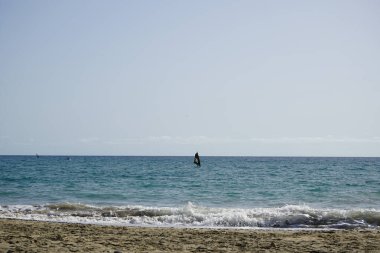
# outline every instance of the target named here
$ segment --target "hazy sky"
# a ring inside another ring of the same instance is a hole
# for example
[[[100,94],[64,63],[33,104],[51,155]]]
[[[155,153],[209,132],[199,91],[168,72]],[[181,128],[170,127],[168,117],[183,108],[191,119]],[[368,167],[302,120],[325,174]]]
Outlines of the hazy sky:
[[[242,155],[359,156],[380,156],[380,1],[352,1],[223,1],[219,0],[193,1],[39,1],[20,1],[0,0],[0,154],[123,155],[192,155],[197,151],[202,155]]]

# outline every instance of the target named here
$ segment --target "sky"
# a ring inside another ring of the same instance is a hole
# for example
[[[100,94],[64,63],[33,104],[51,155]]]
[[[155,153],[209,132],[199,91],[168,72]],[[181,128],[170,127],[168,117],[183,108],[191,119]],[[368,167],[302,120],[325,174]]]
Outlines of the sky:
[[[0,155],[161,155],[192,155],[198,151],[200,155],[267,156],[380,156],[380,1],[270,1],[215,0],[175,1],[168,0],[116,1],[78,0],[56,1],[29,0],[21,1],[0,0]]]

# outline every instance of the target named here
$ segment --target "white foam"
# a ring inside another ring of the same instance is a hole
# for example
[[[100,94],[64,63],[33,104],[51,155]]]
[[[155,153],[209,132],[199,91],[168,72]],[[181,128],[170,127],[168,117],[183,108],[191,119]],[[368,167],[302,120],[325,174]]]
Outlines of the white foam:
[[[105,207],[68,203],[40,206],[21,205],[5,206],[0,206],[0,218],[6,218],[31,220],[74,223],[131,226],[153,226],[196,227],[271,228],[275,227],[282,228],[343,228],[366,227],[380,227],[380,211],[373,209],[358,209],[350,210],[328,209],[315,209],[305,205],[287,205],[282,207],[272,208],[253,208],[249,209],[237,208],[213,208],[196,205],[189,203],[181,207],[155,207],[133,206],[117,206]]]

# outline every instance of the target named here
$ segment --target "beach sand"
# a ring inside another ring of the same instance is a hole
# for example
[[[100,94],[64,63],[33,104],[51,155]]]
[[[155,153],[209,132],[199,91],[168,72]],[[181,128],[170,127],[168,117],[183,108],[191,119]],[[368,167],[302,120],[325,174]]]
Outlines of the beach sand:
[[[0,219],[0,252],[113,252],[238,252],[380,252],[380,230],[293,230],[260,230],[244,229],[168,228],[122,227],[76,224],[57,223],[30,221]]]

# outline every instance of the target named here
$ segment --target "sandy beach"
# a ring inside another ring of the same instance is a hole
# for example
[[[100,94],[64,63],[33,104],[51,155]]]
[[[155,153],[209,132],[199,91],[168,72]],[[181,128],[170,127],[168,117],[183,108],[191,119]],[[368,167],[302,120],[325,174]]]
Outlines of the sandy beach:
[[[380,230],[336,230],[316,231],[304,230],[300,231],[280,230],[253,230],[190,228],[155,228],[133,227],[120,227],[78,224],[71,224],[29,221],[0,219],[0,252],[126,252],[380,252]]]

